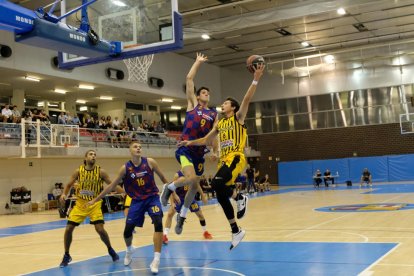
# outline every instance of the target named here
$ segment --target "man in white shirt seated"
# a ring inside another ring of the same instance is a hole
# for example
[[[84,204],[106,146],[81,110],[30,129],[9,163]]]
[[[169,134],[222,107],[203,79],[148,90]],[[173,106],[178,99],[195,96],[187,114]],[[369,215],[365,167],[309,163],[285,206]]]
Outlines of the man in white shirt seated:
[[[12,123],[13,121],[13,114],[11,110],[10,109],[8,104],[7,103],[3,109],[2,109],[1,113],[3,118],[3,122],[7,123],[5,122]]]

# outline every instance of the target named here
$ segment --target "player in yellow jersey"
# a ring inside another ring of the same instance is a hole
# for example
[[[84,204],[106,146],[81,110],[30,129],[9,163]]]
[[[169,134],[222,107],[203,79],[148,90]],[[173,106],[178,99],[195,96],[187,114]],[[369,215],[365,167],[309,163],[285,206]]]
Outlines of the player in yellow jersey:
[[[249,87],[240,105],[234,98],[227,98],[221,106],[224,117],[219,120],[205,137],[194,140],[180,142],[177,146],[187,146],[212,145],[217,135],[219,136],[220,150],[220,156],[218,170],[212,181],[211,185],[216,192],[218,201],[222,207],[227,219],[228,219],[232,232],[232,242],[230,250],[237,246],[245,236],[245,231],[240,229],[236,221],[233,207],[230,201],[230,196],[237,201],[237,219],[243,218],[246,212],[247,204],[248,200],[247,196],[240,193],[236,193],[235,184],[235,180],[238,174],[241,173],[246,165],[246,159],[244,153],[244,149],[247,138],[247,133],[244,121],[248,110],[249,104],[256,90],[258,82],[262,76],[265,66],[262,64],[255,69],[253,82]]]
[[[108,248],[108,252],[114,262],[119,260],[119,256],[112,247],[110,241],[108,234],[104,228],[104,219],[101,208],[102,201],[98,201],[93,205],[87,207],[86,203],[99,195],[103,189],[103,182],[110,184],[111,181],[107,173],[96,164],[96,152],[92,150],[88,150],[85,155],[84,164],[74,171],[60,198],[61,202],[64,202],[71,187],[77,182],[79,184],[75,194],[77,199],[75,207],[70,212],[64,236],[64,245],[65,253],[62,261],[59,267],[64,267],[68,265],[72,259],[69,253],[74,229],[88,217],[90,218],[90,224],[94,225],[96,231],[99,235],[101,239]],[[118,189],[120,189],[122,193],[124,191],[119,187]]]

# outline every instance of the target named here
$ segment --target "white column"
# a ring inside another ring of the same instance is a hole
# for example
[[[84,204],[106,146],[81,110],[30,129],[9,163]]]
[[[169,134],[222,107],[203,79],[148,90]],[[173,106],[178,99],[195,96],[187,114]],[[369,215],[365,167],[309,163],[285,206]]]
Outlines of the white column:
[[[76,113],[76,103],[77,97],[74,93],[70,93],[70,92],[65,94],[65,102],[63,106],[62,104],[62,108],[64,105],[65,109],[63,110],[70,112],[71,116],[74,116]]]
[[[13,95],[11,101],[12,105],[16,105],[18,109],[21,113],[22,110],[24,110],[25,106],[24,100],[25,96],[25,90],[23,89],[13,89]]]

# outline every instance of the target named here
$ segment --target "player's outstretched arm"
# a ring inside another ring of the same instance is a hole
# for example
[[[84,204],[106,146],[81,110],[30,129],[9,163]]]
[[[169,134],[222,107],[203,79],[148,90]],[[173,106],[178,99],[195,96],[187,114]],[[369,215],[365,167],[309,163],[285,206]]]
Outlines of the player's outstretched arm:
[[[186,77],[186,89],[187,103],[188,103],[187,107],[187,111],[189,111],[193,109],[197,104],[197,99],[195,93],[194,79],[197,72],[201,64],[208,60],[207,56],[204,55],[200,53],[197,53],[197,56],[195,61]]]
[[[209,145],[213,145],[214,143],[214,138],[215,140],[218,134],[217,125],[217,121],[210,131],[207,135],[201,138],[194,140],[187,140],[179,141],[177,144],[178,147],[187,146],[196,146]]]
[[[240,124],[244,125],[244,120],[246,116],[250,102],[254,95],[255,94],[258,82],[262,76],[265,68],[265,64],[260,64],[255,70],[254,74],[254,78],[252,83],[249,87],[244,97],[239,109],[236,114],[236,116]]]
[[[118,174],[116,178],[109,184],[105,187],[103,191],[95,198],[87,203],[87,205],[92,205],[99,201],[100,200],[107,194],[114,190],[118,183],[122,180],[125,175],[125,165],[123,165],[120,169]]]
[[[72,175],[71,175],[70,179],[67,184],[66,184],[62,193],[62,194],[59,199],[61,203],[64,203],[67,198],[67,194],[68,195],[71,188],[74,184],[78,178],[79,174],[79,169],[76,169]]]

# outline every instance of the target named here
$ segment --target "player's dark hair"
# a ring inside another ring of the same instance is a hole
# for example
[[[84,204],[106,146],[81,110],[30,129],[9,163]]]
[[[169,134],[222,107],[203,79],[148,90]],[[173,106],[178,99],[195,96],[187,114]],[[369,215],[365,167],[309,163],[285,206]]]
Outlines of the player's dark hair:
[[[235,113],[239,110],[240,106],[239,102],[233,98],[232,97],[228,97],[226,100],[226,101],[230,101],[231,105],[231,107],[235,107],[234,112]]]
[[[197,88],[196,95],[197,96],[199,96],[201,91],[202,89],[203,91],[203,89],[208,91],[209,92],[210,92],[209,88],[203,86],[201,87],[198,89]]]

